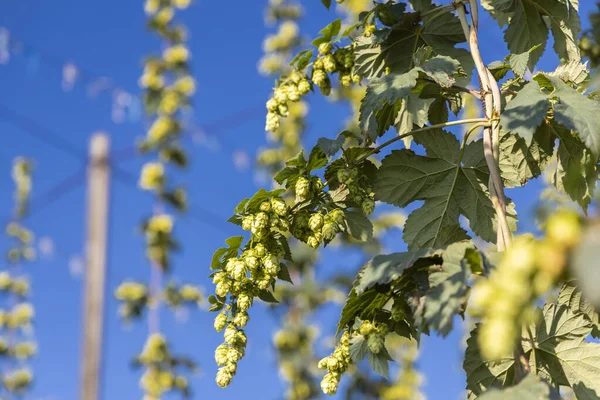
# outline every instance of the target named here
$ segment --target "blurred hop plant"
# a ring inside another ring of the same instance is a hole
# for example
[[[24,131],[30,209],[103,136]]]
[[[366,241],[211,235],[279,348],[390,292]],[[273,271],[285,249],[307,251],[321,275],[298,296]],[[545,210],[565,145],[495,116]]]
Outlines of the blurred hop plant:
[[[12,176],[15,185],[14,200],[15,204],[13,221],[6,226],[6,233],[11,243],[7,253],[8,268],[0,273],[0,290],[5,296],[5,308],[0,310],[0,327],[3,335],[0,339],[0,352],[3,356],[3,372],[2,383],[6,394],[9,398],[25,396],[33,380],[33,372],[25,365],[27,360],[36,354],[38,345],[31,339],[35,310],[32,304],[28,302],[31,287],[28,278],[19,275],[18,270],[22,268],[24,264],[35,259],[34,240],[34,234],[22,224],[22,219],[26,216],[32,188],[32,171],[31,162],[19,156],[13,161]]]
[[[551,215],[546,222],[544,238],[537,240],[532,235],[524,235],[516,239],[513,244],[503,255],[498,267],[493,270],[488,278],[481,278],[473,288],[469,311],[474,315],[482,317],[482,324],[479,334],[479,343],[483,357],[492,360],[497,360],[511,353],[517,340],[521,337],[521,327],[529,325],[534,322],[534,306],[537,299],[545,294],[563,278],[566,271],[569,252],[578,242],[581,234],[581,224],[580,217],[572,211],[560,211]]]
[[[167,205],[182,213],[187,208],[187,194],[183,187],[173,184],[171,177],[172,168],[183,168],[187,166],[188,160],[186,152],[179,142],[184,126],[185,112],[191,108],[192,98],[196,91],[197,84],[190,72],[191,53],[186,43],[187,37],[186,28],[176,20],[176,11],[185,9],[191,4],[191,0],[146,0],[145,11],[148,17],[147,27],[161,38],[165,44],[160,55],[147,58],[139,84],[143,90],[143,101],[145,110],[152,120],[144,138],[139,143],[139,151],[153,155],[154,159],[147,162],[142,168],[139,180],[139,187],[156,195],[157,210],[151,217],[145,219],[141,225],[146,244],[146,254],[158,279],[152,279],[150,284],[132,281],[123,282],[115,291],[114,295],[121,302],[120,313],[124,320],[129,321],[141,318],[148,310],[152,335],[148,338],[144,350],[135,361],[146,368],[140,383],[145,393],[144,400],[157,400],[175,390],[186,396],[190,395],[187,378],[183,375],[196,367],[186,358],[172,356],[166,339],[157,332],[158,306],[163,302],[173,309],[191,305],[198,306],[202,300],[201,289],[189,284],[177,285],[173,282],[162,288],[162,275],[171,272],[171,254],[180,247],[174,236],[174,218],[164,210]]]
[[[195,364],[186,358],[173,356],[166,340],[161,334],[152,334],[147,340],[143,350],[134,361],[136,365],[145,367],[145,371],[140,381],[140,385],[145,394],[144,400],[156,400],[161,399],[164,394],[169,392],[176,391],[180,392],[184,397],[189,397],[191,393],[188,384],[187,378],[178,371],[185,370],[194,371],[196,368]]]

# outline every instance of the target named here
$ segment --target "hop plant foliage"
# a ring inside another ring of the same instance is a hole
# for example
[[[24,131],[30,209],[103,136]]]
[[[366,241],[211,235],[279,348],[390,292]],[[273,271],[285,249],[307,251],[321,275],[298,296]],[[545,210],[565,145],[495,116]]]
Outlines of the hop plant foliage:
[[[191,0],[146,0],[145,11],[148,17],[147,27],[161,38],[165,44],[160,55],[147,58],[139,84],[143,90],[143,98],[146,111],[152,120],[145,138],[139,142],[139,151],[154,157],[142,167],[138,187],[155,195],[157,205],[153,214],[142,222],[140,227],[145,239],[146,256],[152,265],[152,276],[149,283],[134,281],[125,281],[115,291],[114,296],[121,302],[120,313],[123,319],[128,322],[146,316],[149,321],[150,334],[142,352],[135,359],[136,365],[143,367],[144,372],[140,381],[145,400],[158,400],[176,391],[185,397],[192,395],[187,375],[195,370],[195,364],[186,357],[174,356],[170,345],[165,337],[158,332],[159,306],[163,303],[175,311],[182,307],[199,307],[203,298],[200,288],[190,284],[178,284],[175,279],[162,288],[162,276],[172,272],[172,254],[180,248],[175,236],[175,221],[173,215],[167,212],[167,205],[182,213],[187,208],[187,196],[184,188],[173,183],[172,171],[176,168],[184,168],[187,164],[187,155],[179,140],[185,129],[183,113],[190,108],[196,89],[196,82],[190,73],[191,53],[186,43],[187,38],[186,29],[176,20],[176,11],[185,9],[191,4]]]
[[[0,272],[0,291],[3,296],[3,304],[0,310],[0,329],[2,333],[0,337],[0,355],[2,355],[3,371],[1,391],[3,397],[26,396],[33,382],[33,372],[27,365],[28,361],[37,354],[37,346],[33,338],[33,323],[35,315],[34,306],[28,301],[30,293],[30,285],[29,280],[22,272],[22,267],[35,258],[34,241],[34,234],[22,224],[22,218],[27,214],[32,188],[32,174],[33,170],[31,162],[25,158],[19,157],[14,160],[12,172],[12,176],[15,186],[14,198],[15,202],[15,212],[13,221],[6,226],[6,234],[10,242],[6,260],[7,264],[5,269]]]
[[[449,335],[459,316],[469,312],[477,324],[468,341],[464,364],[470,398],[502,396],[552,398],[555,388],[570,387],[578,398],[597,398],[600,390],[594,378],[597,372],[597,344],[585,341],[589,334],[597,335],[599,296],[593,294],[590,262],[597,253],[597,221],[573,211],[549,212],[541,239],[527,233],[515,239],[517,207],[504,193],[504,189],[524,186],[530,181],[546,174],[554,191],[569,197],[588,214],[598,178],[600,148],[599,97],[590,88],[590,68],[581,57],[588,57],[595,68],[595,30],[582,34],[576,1],[481,1],[439,3],[413,0],[377,2],[338,1],[339,7],[351,12],[361,11],[358,20],[333,20],[308,46],[301,40],[296,22],[303,9],[285,1],[271,1],[267,20],[281,23],[276,33],[264,42],[263,72],[280,74],[266,105],[266,129],[280,146],[265,150],[258,159],[274,171],[275,190],[261,190],[238,205],[229,221],[246,231],[246,235],[229,238],[210,263],[216,293],[209,297],[216,331],[224,331],[224,342],[214,353],[218,365],[217,384],[225,388],[232,381],[249,340],[245,332],[256,299],[275,304],[283,296],[306,296],[302,290],[281,289],[282,281],[308,283],[289,246],[297,240],[316,250],[349,237],[368,245],[374,241],[378,200],[397,208],[414,207],[403,223],[403,237],[409,251],[384,254],[377,253],[357,274],[341,312],[336,349],[316,365],[326,371],[319,387],[327,395],[338,393],[344,372],[352,372],[365,357],[374,372],[387,377],[391,358],[387,345],[399,336],[418,343],[423,334]],[[300,145],[308,96],[318,88],[322,95],[350,99],[357,114],[347,130],[319,139],[306,158]],[[276,335],[275,343],[292,398],[312,397],[312,372],[290,365],[285,353],[292,343],[308,350],[313,337],[286,320],[285,328]],[[497,20],[511,54],[486,66],[478,49],[484,45],[478,16],[484,11]],[[375,391],[383,398],[419,398],[416,380],[407,367],[406,384]],[[561,63],[552,71],[541,71],[537,64],[544,51],[554,51]],[[558,300],[536,310],[536,305],[562,286]],[[553,49],[546,48],[550,33],[553,37]],[[479,82],[477,90],[468,86],[471,81]],[[456,135],[455,126],[460,126],[464,135]],[[304,318],[308,310],[296,311]]]

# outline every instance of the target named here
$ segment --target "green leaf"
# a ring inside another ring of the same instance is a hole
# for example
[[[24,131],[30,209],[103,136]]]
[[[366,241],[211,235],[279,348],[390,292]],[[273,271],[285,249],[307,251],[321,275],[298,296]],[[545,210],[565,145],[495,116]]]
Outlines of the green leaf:
[[[482,395],[477,398],[480,400],[540,400],[561,399],[561,396],[556,397],[556,395],[548,384],[532,374],[528,374],[523,380],[516,385],[502,390],[496,389],[492,389],[483,393]]]
[[[330,8],[331,4],[331,0],[321,0],[321,3],[328,9]]]
[[[490,71],[496,80],[499,81],[505,77],[511,69],[511,68],[510,64],[504,61],[495,61],[491,63],[486,67],[490,70]]]
[[[369,351],[367,354],[367,359],[369,364],[374,372],[386,378],[389,378],[389,366],[388,359],[383,351],[377,354],[375,354]]]
[[[509,60],[510,67],[517,77],[522,78],[528,69],[528,65],[530,57],[531,52],[535,51],[539,46],[538,44],[527,51],[522,53],[516,54],[510,54],[508,58]]]
[[[535,78],[547,80],[553,87],[555,91],[550,95],[557,100],[553,107],[555,120],[567,128],[576,132],[578,136],[588,149],[597,157],[600,153],[600,117],[600,102],[588,98],[562,81],[558,76],[546,75],[537,74]]]
[[[279,303],[279,301],[274,297],[273,293],[268,290],[259,290],[258,295],[259,298],[263,301],[269,303]]]
[[[331,40],[334,37],[340,32],[342,23],[340,17],[329,24],[318,33],[322,34],[327,40]]]
[[[212,256],[211,265],[212,270],[221,268],[224,262],[229,258],[237,256],[239,250],[243,242],[244,238],[243,236],[235,236],[227,239],[226,243],[229,247],[218,248]]]
[[[370,319],[374,317],[377,311],[378,311],[390,300],[390,293],[381,292],[375,289],[370,289],[358,296],[354,290],[352,289],[342,310],[340,319],[337,330],[336,335],[351,324],[355,318],[359,317],[365,319]]]
[[[380,30],[370,37],[360,37],[356,39],[355,58],[355,73],[368,79],[383,76],[384,70],[388,67],[394,74],[403,74],[415,67],[413,53],[418,49],[424,46],[432,47],[433,55],[447,56],[459,61],[464,71],[468,73],[473,70],[473,63],[468,51],[453,47],[458,44],[466,41],[458,18],[449,12],[439,12],[424,16],[421,22],[419,13],[407,13],[401,21],[390,29]]]
[[[531,179],[536,178],[543,172],[554,154],[554,145],[555,137],[547,124],[543,123],[536,131],[533,136],[531,144],[528,146],[524,139],[511,133],[505,133],[501,136],[500,143],[500,159],[499,161],[501,173],[505,186],[509,188],[522,186]]]
[[[496,238],[495,229],[496,215],[487,190],[489,175],[481,141],[472,142],[461,151],[459,142],[453,135],[441,130],[431,130],[415,136],[415,141],[426,148],[426,156],[420,156],[409,150],[395,150],[383,160],[375,184],[376,199],[404,208],[415,201],[424,200],[423,206],[410,214],[405,225],[403,237],[411,250],[442,247],[448,244],[466,239],[466,232],[460,227],[459,218],[461,214],[468,218],[472,231],[488,242],[495,242]],[[514,230],[516,220],[512,214],[510,220]]]
[[[321,148],[317,144],[311,151],[307,165],[307,168],[309,172],[319,169],[327,165],[328,160],[327,156]]]
[[[293,284],[292,278],[291,278],[289,270],[286,264],[282,263],[280,265],[280,269],[277,275],[277,278],[281,280],[285,281],[291,284]]]
[[[344,210],[345,215],[346,227],[349,234],[356,239],[363,242],[369,240],[373,237],[373,226],[371,222],[362,212],[354,210]]]
[[[349,351],[351,358],[354,363],[357,363],[364,359],[369,351],[367,341],[365,337],[361,335],[356,335],[350,339],[350,346]]]
[[[276,189],[271,191],[267,191],[262,188],[254,194],[247,203],[245,207],[245,212],[254,212],[258,211],[261,203],[274,197],[278,197],[285,192],[285,189]]]
[[[424,319],[430,329],[438,331],[441,335],[446,336],[452,329],[454,316],[461,311],[466,300],[468,288],[467,283],[471,273],[469,265],[465,259],[467,249],[474,249],[472,242],[461,242],[450,245],[442,255],[443,261],[440,269],[429,274],[429,289],[425,296],[425,306]]]
[[[571,131],[563,127],[556,124],[548,124],[548,129],[559,139],[559,144],[557,152],[557,164],[553,176],[553,183],[558,190],[569,195],[575,201],[586,211],[593,198],[600,170],[599,169],[596,161],[597,159]]]
[[[317,146],[328,156],[333,156],[341,149],[345,142],[345,137],[340,134],[335,140],[330,139],[322,137],[317,140]]]
[[[591,333],[593,337],[600,338],[600,316],[591,303],[584,298],[576,280],[571,280],[563,285],[559,292],[557,302],[559,306],[564,305],[570,308],[571,311],[576,314],[582,314],[591,322],[593,327]],[[594,260],[598,257],[595,255]]]
[[[583,84],[587,80],[589,76],[589,72],[588,68],[586,64],[581,63],[581,61],[572,61],[565,64],[559,65],[555,71],[547,74],[549,76],[555,76],[566,82],[579,86]]]
[[[399,135],[411,131],[414,125],[421,127],[427,123],[428,117],[428,108],[434,99],[423,99],[413,91],[420,77],[431,79],[441,87],[448,88],[455,84],[456,76],[460,74],[461,66],[459,62],[449,57],[435,56],[424,63],[403,74],[391,74],[381,78],[372,79],[368,86],[366,94],[361,103],[360,112],[360,126],[363,131],[368,133],[371,140],[384,133],[393,122],[397,125]]]
[[[290,65],[295,67],[298,70],[302,70],[307,67],[311,60],[313,55],[313,50],[303,50],[298,53],[293,59],[290,63]]]
[[[577,399],[584,400],[597,399],[600,392],[600,381],[597,379],[600,373],[600,344],[584,342],[592,330],[592,323],[581,314],[575,314],[567,307],[550,304],[545,306],[543,312],[538,310],[541,318],[535,331],[534,338],[535,348],[533,349],[528,341],[523,342],[524,349],[527,353],[534,351],[536,356],[529,359],[536,362],[535,370],[541,375],[550,377],[553,382],[562,386],[570,386],[573,390]]]
[[[442,260],[439,259],[443,253],[443,249],[425,249],[417,251],[400,253],[394,253],[387,255],[379,255],[370,260],[359,272],[353,287],[356,294],[360,295],[375,285],[386,285],[397,279],[403,274],[405,270],[412,267],[418,260],[428,259],[427,264],[431,265]]]
[[[536,81],[532,80],[525,85],[519,92],[516,97],[509,102],[501,116],[500,123],[504,130],[513,132],[526,140],[527,145],[531,144],[533,136],[536,131],[546,116],[551,104],[547,93],[542,92],[540,85]]]
[[[291,167],[287,166],[278,172],[274,177],[274,179],[277,183],[282,184],[287,181],[286,187],[288,187],[291,183],[296,181],[300,174],[300,169],[297,167]]]

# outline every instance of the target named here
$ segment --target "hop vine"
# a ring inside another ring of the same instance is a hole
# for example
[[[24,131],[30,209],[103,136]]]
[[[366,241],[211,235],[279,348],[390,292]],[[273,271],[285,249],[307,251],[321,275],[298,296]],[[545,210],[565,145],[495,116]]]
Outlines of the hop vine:
[[[35,259],[34,234],[23,225],[22,219],[27,214],[32,185],[32,166],[29,160],[19,157],[13,162],[12,176],[15,186],[14,198],[15,204],[14,220],[6,226],[6,233],[11,243],[7,256],[8,267],[0,273],[0,291],[4,299],[4,308],[0,312],[0,328],[2,332],[0,339],[0,354],[3,358],[2,393],[9,398],[23,396],[27,394],[33,382],[34,377],[33,372],[28,365],[29,361],[37,352],[37,346],[33,336],[33,322],[35,315],[34,307],[28,300],[31,289],[29,279],[23,272],[23,266]]]

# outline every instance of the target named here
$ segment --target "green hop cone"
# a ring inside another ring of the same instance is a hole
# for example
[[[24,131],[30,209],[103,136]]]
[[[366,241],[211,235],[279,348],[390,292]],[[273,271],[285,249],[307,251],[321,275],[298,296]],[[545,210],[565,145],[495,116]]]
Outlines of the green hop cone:
[[[366,198],[362,201],[361,208],[362,210],[365,215],[371,215],[373,212],[375,208],[375,202],[370,198]]]
[[[271,203],[267,201],[265,201],[261,203],[259,208],[260,208],[261,211],[266,212],[270,211],[271,207]]]
[[[225,297],[230,291],[232,287],[232,281],[228,278],[224,278],[221,282],[217,283],[215,289],[215,293],[220,297]]]
[[[288,98],[287,89],[284,87],[279,87],[275,89],[273,98],[276,100],[279,105],[285,104],[287,102]]]
[[[265,246],[261,243],[258,243],[253,249],[257,257],[261,257],[265,256],[267,251]]]
[[[376,329],[374,325],[371,321],[367,320],[363,321],[359,329],[359,333],[364,336],[367,336],[374,332]]]
[[[307,243],[310,247],[315,249],[319,247],[321,243],[322,239],[322,235],[318,232],[314,232],[313,235],[310,235],[307,240]]]
[[[275,275],[279,272],[281,260],[275,255],[273,254],[269,254],[264,257],[262,261],[263,261],[264,269],[266,273],[271,275]]]
[[[336,236],[338,232],[338,228],[337,228],[336,224],[330,222],[324,224],[322,230],[323,239],[327,242],[329,242],[333,240]]]
[[[311,216],[309,220],[309,228],[314,232],[320,232],[322,227],[323,227],[324,221],[323,215],[319,213],[316,213]]]
[[[323,392],[328,395],[332,395],[336,394],[339,384],[339,374],[337,373],[330,372],[325,375],[320,385]]]
[[[326,85],[328,81],[329,83],[329,78],[327,74],[324,70],[320,69],[313,69],[312,78],[312,82],[319,87]]]
[[[269,112],[277,112],[279,103],[273,98],[272,98],[268,100],[266,104],[266,107]]]
[[[302,96],[306,95],[310,92],[311,88],[311,86],[310,82],[306,79],[302,79],[298,84],[298,90]]]
[[[221,344],[216,348],[215,353],[215,360],[218,366],[222,366],[226,364],[228,361],[229,349],[230,349],[227,345],[223,344]]]
[[[370,334],[367,340],[367,344],[370,351],[374,354],[378,354],[383,350],[385,346],[384,341],[384,336],[383,336],[379,334]]]
[[[242,312],[243,312],[247,311],[250,307],[252,303],[252,300],[250,296],[246,293],[242,293],[238,295],[237,303],[238,309]]]
[[[272,199],[271,200],[271,206],[273,211],[279,216],[286,216],[288,211],[288,208],[286,203],[282,199],[274,198]]]
[[[255,270],[260,266],[260,262],[258,258],[256,256],[252,255],[247,255],[244,257],[244,261],[249,270]]]
[[[341,73],[339,76],[339,81],[341,86],[344,87],[350,87],[352,83],[352,77],[350,73]]]
[[[296,84],[289,84],[288,87],[288,96],[290,101],[295,102],[299,101],[301,96],[301,93]]]
[[[296,182],[295,187],[295,191],[297,196],[304,199],[308,198],[310,194],[310,182],[307,178],[303,177],[300,177]]]
[[[224,388],[228,386],[231,382],[232,378],[232,374],[230,372],[226,367],[223,367],[218,370],[216,377],[216,382],[220,387]]]
[[[329,217],[330,217],[332,221],[338,224],[343,224],[345,220],[344,212],[340,209],[335,209],[329,213]]]
[[[251,230],[252,227],[254,222],[254,217],[253,215],[249,215],[242,218],[242,229],[247,230]]]
[[[234,364],[238,362],[244,357],[245,353],[244,349],[240,347],[230,347],[228,353],[227,357],[229,363],[234,363]]]
[[[217,332],[219,332],[224,329],[227,323],[227,316],[225,312],[220,312],[215,318],[214,323],[214,327]]]
[[[350,170],[346,168],[342,168],[337,171],[337,178],[340,183],[344,184],[349,182],[351,178]]]
[[[315,176],[311,178],[311,182],[312,188],[316,191],[320,191],[322,190],[324,186],[323,182],[319,177]]]
[[[250,318],[247,312],[238,312],[234,317],[233,322],[236,327],[241,328],[245,327],[249,321]]]
[[[332,46],[330,42],[323,42],[325,43],[321,43],[318,47],[318,50],[319,54],[323,55],[327,54],[332,51]]]
[[[326,72],[331,73],[336,72],[338,68],[337,69],[337,64],[335,59],[333,55],[329,54],[324,57],[323,58],[323,67]]]
[[[279,115],[275,112],[268,112],[267,114],[265,128],[266,131],[274,132],[278,130],[280,125],[280,119]]]

